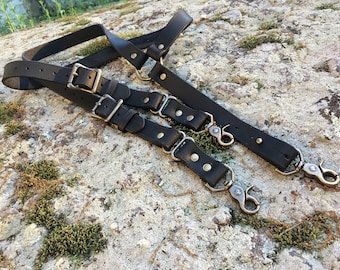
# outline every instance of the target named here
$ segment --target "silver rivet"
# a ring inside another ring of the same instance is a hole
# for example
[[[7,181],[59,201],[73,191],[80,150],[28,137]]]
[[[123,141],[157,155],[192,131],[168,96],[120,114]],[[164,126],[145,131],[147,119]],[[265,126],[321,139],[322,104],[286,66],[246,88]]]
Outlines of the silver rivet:
[[[217,128],[213,128],[212,132],[215,134],[218,134],[219,133],[219,129]]]
[[[242,194],[241,190],[239,189],[238,188],[235,192],[236,195],[239,196]]]
[[[256,141],[257,144],[259,145],[263,143],[263,139],[261,138],[257,138]]]
[[[211,164],[206,163],[203,165],[203,169],[205,172],[209,172],[212,168]]]
[[[161,132],[157,134],[157,138],[159,139],[163,138],[165,134],[162,132]]]
[[[165,80],[167,76],[165,73],[162,73],[160,76],[161,81],[162,80]]]
[[[130,57],[132,58],[130,59],[136,59],[138,54],[136,53],[131,53]]]
[[[144,101],[144,104],[148,103],[150,99],[151,98],[148,97],[144,98],[143,103]]]
[[[196,162],[199,160],[199,155],[195,153],[193,153],[190,158],[191,158],[191,161]]]
[[[194,118],[194,116],[192,115],[188,115],[187,117],[187,121],[192,121]]]
[[[165,45],[164,47],[164,43],[163,45],[162,43],[158,45],[158,49],[162,50],[163,48],[164,50]]]
[[[315,172],[317,169],[315,165],[310,165],[309,167],[310,171]]]
[[[175,114],[177,115],[175,116],[179,116],[178,117],[182,115],[184,113],[180,110],[177,110]]]

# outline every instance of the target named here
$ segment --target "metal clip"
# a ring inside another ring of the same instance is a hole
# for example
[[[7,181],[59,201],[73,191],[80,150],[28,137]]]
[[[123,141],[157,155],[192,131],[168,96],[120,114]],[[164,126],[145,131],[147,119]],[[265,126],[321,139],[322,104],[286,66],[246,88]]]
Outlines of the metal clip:
[[[338,174],[338,173],[333,170],[329,169],[326,169],[322,167],[323,161],[321,161],[320,165],[316,165],[311,163],[306,163],[304,162],[304,158],[301,151],[299,149],[295,149],[299,152],[299,156],[300,160],[295,166],[296,166],[294,170],[289,172],[283,172],[277,169],[275,170],[278,172],[284,175],[290,175],[299,172],[301,169],[305,174],[306,176],[315,179],[317,179],[323,184],[331,187],[336,185],[340,183],[340,178]]]
[[[216,138],[219,144],[223,146],[228,146],[234,143],[234,136],[230,133],[225,131],[226,128],[230,126],[231,125],[227,125],[222,128],[216,125],[210,125],[212,126],[208,127],[208,130],[211,135]]]
[[[218,126],[217,126],[215,121],[214,120],[213,115],[207,112],[205,112],[209,117],[210,115],[210,122],[205,126],[204,130],[198,131],[191,130],[193,133],[198,134],[208,131],[212,136],[216,138],[219,144],[223,146],[228,146],[234,143],[235,140],[233,135],[225,130],[227,128],[230,126],[229,124],[221,128]]]
[[[326,169],[322,167],[323,161],[322,161],[319,166],[311,163],[304,163],[301,169],[302,169],[307,176],[311,178],[317,179],[323,184],[329,186],[333,186],[337,185],[340,181],[340,177],[339,176],[335,171],[328,169]]]
[[[254,197],[248,194],[248,192],[253,186],[248,187],[245,191],[239,186],[237,185],[232,185],[229,189],[229,191],[232,197],[238,201],[241,209],[243,211],[247,214],[254,214],[258,212],[260,208],[260,204],[258,200]],[[251,204],[256,207],[253,209],[249,209],[248,210],[247,205]]]
[[[248,187],[245,192],[240,186],[236,185],[234,185],[234,172],[232,168],[225,164],[224,164],[229,170],[231,176],[231,180],[223,182],[223,186],[217,187],[211,187],[207,182],[205,185],[210,191],[215,192],[219,192],[228,190],[232,197],[237,200],[240,206],[241,210],[247,214],[254,214],[258,212],[260,208],[260,202],[254,197],[248,194],[248,192],[253,186]],[[247,206],[249,206],[253,209],[248,209]]]

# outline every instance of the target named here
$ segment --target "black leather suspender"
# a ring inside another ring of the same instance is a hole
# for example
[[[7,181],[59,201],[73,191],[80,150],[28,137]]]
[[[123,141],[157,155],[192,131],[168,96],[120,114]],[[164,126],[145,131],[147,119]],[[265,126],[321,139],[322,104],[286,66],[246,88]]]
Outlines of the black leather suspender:
[[[238,186],[233,185],[234,179],[233,171],[227,165],[215,160],[198,148],[192,138],[188,137],[182,132],[172,127],[165,127],[144,118],[133,108],[139,108],[149,110],[163,117],[169,117],[175,121],[188,127],[197,132],[207,129],[223,145],[230,145],[235,140],[244,145],[284,173],[296,158],[300,158],[293,172],[303,170],[309,176],[317,178],[325,184],[332,185],[339,183],[339,177],[334,171],[328,170],[314,164],[304,163],[302,154],[294,147],[255,128],[242,121],[173,73],[162,65],[162,60],[166,55],[174,41],[191,23],[192,19],[184,10],[178,11],[165,27],[155,32],[129,40],[124,40],[113,34],[101,25],[93,25],[73,33],[24,52],[22,61],[14,61],[6,65],[3,78],[3,83],[11,88],[20,89],[37,89],[43,87],[49,88],[87,110],[91,111],[93,116],[118,127],[121,131],[132,133],[162,148],[171,155],[174,160],[180,160],[201,177],[211,190],[227,190],[239,203],[243,211],[250,214],[256,213],[259,209],[259,202]],[[169,91],[172,95],[165,94],[158,92],[145,92],[131,89],[115,80],[103,78],[99,67],[119,57],[124,57],[136,68],[137,72],[151,59],[155,64],[145,79],[153,80]],[[106,36],[112,46],[101,50],[80,60],[66,67],[62,67],[41,62],[42,59],[76,45],[92,39],[100,36]],[[251,209],[246,208],[246,202],[252,202],[255,207]],[[326,174],[331,177],[332,181],[325,181]],[[220,139],[225,135],[229,141],[225,142]],[[222,189],[217,186],[222,179],[223,185]],[[315,171],[310,165],[315,166]]]

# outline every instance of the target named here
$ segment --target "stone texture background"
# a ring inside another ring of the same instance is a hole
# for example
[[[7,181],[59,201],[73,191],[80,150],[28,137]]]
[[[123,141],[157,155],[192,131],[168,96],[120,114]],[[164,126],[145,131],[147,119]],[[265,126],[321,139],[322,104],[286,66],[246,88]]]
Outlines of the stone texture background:
[[[15,91],[0,84],[0,98],[9,101],[19,101],[25,106],[26,114],[24,122],[38,133],[37,137],[22,141],[16,136],[4,137],[4,127],[0,125],[1,175],[0,206],[1,215],[0,247],[15,265],[15,269],[32,269],[32,263],[42,243],[45,229],[23,222],[22,206],[9,204],[18,172],[13,169],[15,163],[31,160],[52,159],[61,164],[70,164],[71,174],[77,171],[81,178],[80,186],[68,190],[67,194],[55,201],[55,210],[66,215],[69,220],[102,223],[105,235],[109,241],[108,248],[84,264],[79,269],[339,269],[340,240],[320,251],[306,252],[292,248],[277,252],[277,245],[264,233],[249,227],[232,223],[231,211],[239,207],[227,193],[214,194],[207,190],[197,176],[154,146],[130,134],[124,134],[99,122],[80,109],[47,89],[35,91]],[[19,59],[23,51],[63,35],[77,25],[78,20],[85,18],[92,23],[101,23],[116,33],[127,33],[133,31],[147,33],[163,27],[178,9],[183,8],[193,17],[194,22],[172,47],[165,61],[165,65],[195,86],[207,89],[210,96],[243,120],[299,148],[304,154],[306,161],[316,163],[324,158],[326,167],[340,171],[339,139],[340,135],[340,76],[339,10],[315,10],[323,1],[274,0],[266,1],[148,1],[139,0],[130,3],[141,8],[123,16],[120,9],[112,8],[83,15],[71,22],[53,22],[0,38],[0,72],[5,63]],[[237,143],[229,149],[234,157],[229,163],[235,171],[237,183],[245,188],[252,183],[255,187],[251,193],[263,203],[258,216],[293,223],[316,211],[334,211],[340,215],[339,188],[327,188],[301,174],[282,176],[270,165]],[[249,51],[239,48],[240,40],[250,34],[257,34],[260,23],[276,19],[279,25],[278,31],[294,36],[294,45],[276,44],[263,44]],[[156,85],[139,81],[130,65],[123,59],[104,66],[104,77],[114,77],[136,89],[165,91]],[[44,269],[72,269],[72,264],[64,257],[47,262]],[[75,60],[74,49],[52,59],[55,63],[63,64],[71,58]]]

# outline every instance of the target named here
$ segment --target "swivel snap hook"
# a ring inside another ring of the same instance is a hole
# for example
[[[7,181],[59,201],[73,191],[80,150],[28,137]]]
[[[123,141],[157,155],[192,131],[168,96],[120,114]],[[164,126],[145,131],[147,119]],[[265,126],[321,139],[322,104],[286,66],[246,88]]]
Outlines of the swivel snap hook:
[[[340,181],[340,178],[338,174],[334,171],[330,169],[326,169],[322,167],[323,161],[319,164],[321,165],[317,165],[310,163],[304,163],[301,169],[308,177],[312,178],[317,179],[323,184],[329,186],[333,186],[337,185]]]
[[[233,144],[234,142],[234,136],[230,133],[225,131],[225,129],[229,127],[231,125],[227,125],[222,128],[216,125],[210,125],[212,126],[208,127],[208,130],[211,135],[216,138],[219,144],[223,146],[228,146]]]
[[[232,185],[229,189],[229,191],[232,197],[237,200],[240,206],[241,210],[245,212],[247,214],[254,214],[258,212],[260,208],[260,204],[258,200],[254,197],[248,194],[248,192],[253,186],[248,187],[245,191],[240,186],[236,185]],[[253,209],[248,209],[247,207],[251,204]]]
[[[210,122],[205,126],[204,130],[199,131],[195,131],[191,130],[194,134],[199,134],[208,130],[209,134],[216,138],[218,143],[223,146],[228,146],[233,144],[235,140],[233,135],[225,130],[230,126],[229,124],[225,126],[222,128],[216,125],[213,115],[207,112],[205,112],[210,118]]]

